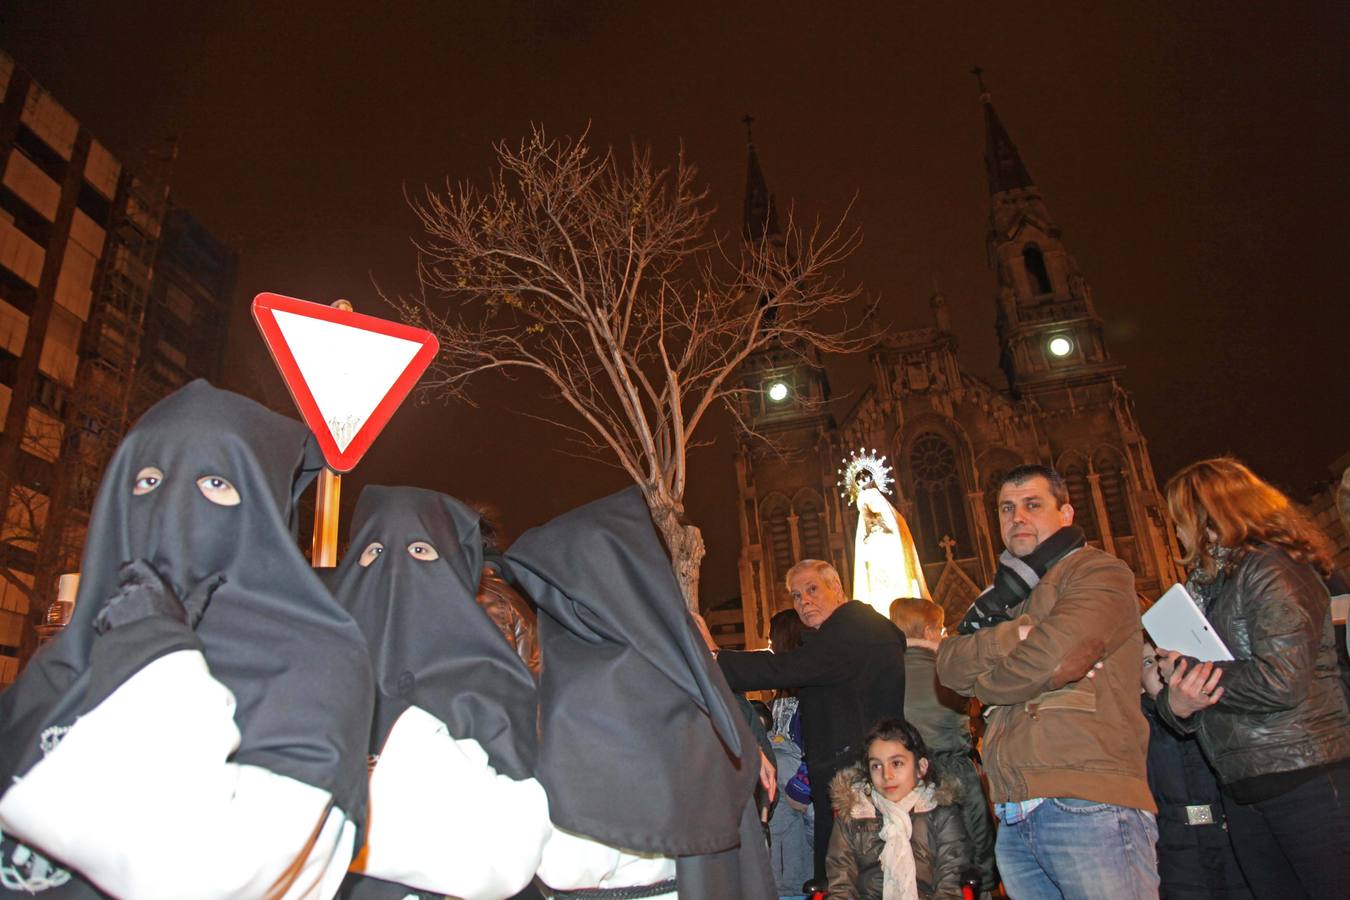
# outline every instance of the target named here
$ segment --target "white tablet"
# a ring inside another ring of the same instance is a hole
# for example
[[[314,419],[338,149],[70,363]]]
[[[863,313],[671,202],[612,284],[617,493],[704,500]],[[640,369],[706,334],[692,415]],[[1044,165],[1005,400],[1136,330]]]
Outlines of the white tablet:
[[[1178,652],[1202,661],[1228,661],[1234,658],[1183,585],[1175,584],[1141,617],[1143,625],[1158,648]]]

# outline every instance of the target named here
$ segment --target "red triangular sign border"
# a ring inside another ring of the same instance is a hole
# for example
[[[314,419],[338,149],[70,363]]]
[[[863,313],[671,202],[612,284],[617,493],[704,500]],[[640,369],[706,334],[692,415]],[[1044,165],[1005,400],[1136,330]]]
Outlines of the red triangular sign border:
[[[439,343],[431,332],[400,323],[274,293],[259,293],[251,304],[254,319],[304,421],[314,435],[330,468],[342,474],[354,468],[430,364],[439,349]],[[275,314],[277,310],[414,342],[421,345],[411,360],[344,450],[339,450],[327,424],[276,320]]]

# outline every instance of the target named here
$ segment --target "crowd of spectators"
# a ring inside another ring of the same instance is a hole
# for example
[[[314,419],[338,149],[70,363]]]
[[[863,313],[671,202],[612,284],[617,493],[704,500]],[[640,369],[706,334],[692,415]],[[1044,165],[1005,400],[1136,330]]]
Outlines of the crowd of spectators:
[[[773,617],[771,653],[721,651],[717,660],[733,691],[774,690],[772,738],[781,787],[797,786],[796,798],[776,808],[770,821],[780,896],[795,896],[808,832],[814,848],[813,876],[801,890],[830,900],[1009,896],[1015,898],[1350,898],[1340,859],[1350,842],[1350,717],[1343,625],[1333,626],[1328,586],[1338,594],[1326,540],[1289,499],[1234,460],[1215,458],[1184,468],[1165,489],[1184,555],[1188,589],[1234,659],[1198,660],[1154,644],[1140,622],[1150,600],[1138,596],[1129,566],[1090,543],[1077,526],[1065,481],[1052,468],[1029,464],[1010,471],[999,488],[998,514],[1004,547],[993,582],[957,623],[928,598],[896,597],[888,622],[862,603],[848,600],[833,566],[803,559],[786,576],[794,607]]]

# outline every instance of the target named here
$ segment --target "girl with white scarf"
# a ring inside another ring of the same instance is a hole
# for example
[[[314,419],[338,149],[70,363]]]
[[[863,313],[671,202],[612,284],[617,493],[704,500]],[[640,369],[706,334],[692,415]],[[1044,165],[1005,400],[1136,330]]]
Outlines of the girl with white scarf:
[[[915,728],[904,720],[890,719],[874,725],[864,742],[864,767],[850,767],[836,776],[831,788],[836,817],[827,858],[828,900],[960,900],[966,875],[974,875],[970,842],[955,797],[955,782],[943,782],[932,767],[926,746]]]

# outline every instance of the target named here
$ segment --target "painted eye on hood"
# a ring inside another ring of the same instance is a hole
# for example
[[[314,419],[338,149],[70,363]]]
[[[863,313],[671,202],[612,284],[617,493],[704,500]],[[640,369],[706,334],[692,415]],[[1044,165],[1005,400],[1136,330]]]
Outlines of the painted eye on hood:
[[[163,473],[158,467],[148,466],[137,472],[133,485],[133,495],[142,495],[150,493],[157,488],[163,479]]]
[[[439,559],[439,554],[433,545],[425,541],[414,541],[408,545],[407,550],[412,557],[420,561],[431,561]]]
[[[367,567],[373,563],[382,553],[384,549],[383,544],[377,541],[368,545],[361,554],[359,561],[360,567]]]
[[[234,506],[239,504],[241,500],[238,492],[230,482],[218,476],[212,475],[203,476],[197,480],[197,485],[204,496],[211,502],[224,506]]]

